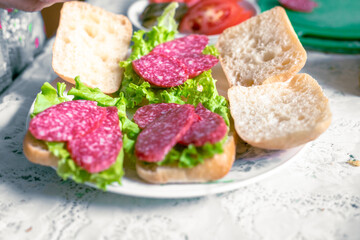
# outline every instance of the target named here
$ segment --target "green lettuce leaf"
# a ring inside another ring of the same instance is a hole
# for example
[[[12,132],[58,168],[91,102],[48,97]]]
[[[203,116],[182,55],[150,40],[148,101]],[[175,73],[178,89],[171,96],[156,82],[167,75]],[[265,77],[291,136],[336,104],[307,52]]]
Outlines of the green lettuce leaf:
[[[65,147],[65,143],[53,142],[46,142],[49,150],[54,155],[59,158],[57,170],[58,175],[65,180],[71,177],[71,179],[78,183],[82,183],[89,182],[93,183],[101,189],[106,190],[106,186],[114,182],[121,184],[121,179],[124,174],[123,167],[123,150],[121,150],[116,160],[116,162],[107,169],[98,173],[90,173],[75,164],[75,162],[71,159],[70,154]]]
[[[95,101],[97,102],[99,106],[106,107],[111,106],[115,106],[118,100],[118,98],[113,98],[103,93],[100,89],[96,88],[92,88],[88,87],[81,82],[79,76],[75,77],[75,88],[70,89],[68,93],[68,95],[73,95],[75,100],[81,99],[86,100]]]
[[[210,45],[206,46],[202,53],[208,55],[212,55],[218,57],[219,55],[219,53],[217,49],[214,45]]]
[[[30,117],[33,117],[37,115],[37,114],[54,105],[58,104],[62,102],[68,101],[71,99],[69,99],[64,96],[64,92],[66,88],[66,84],[58,82],[57,85],[57,90],[53,87],[47,82],[46,81],[41,88],[41,93],[38,94],[34,104],[34,110]]]
[[[214,144],[207,143],[200,147],[196,147],[192,144],[186,147],[179,146],[173,147],[169,153],[168,153],[163,161],[156,163],[161,166],[177,164],[180,168],[190,168],[194,167],[199,164],[203,163],[205,159],[213,157],[216,154],[220,154],[224,152],[223,147],[224,144],[227,139],[227,136],[220,141]]]

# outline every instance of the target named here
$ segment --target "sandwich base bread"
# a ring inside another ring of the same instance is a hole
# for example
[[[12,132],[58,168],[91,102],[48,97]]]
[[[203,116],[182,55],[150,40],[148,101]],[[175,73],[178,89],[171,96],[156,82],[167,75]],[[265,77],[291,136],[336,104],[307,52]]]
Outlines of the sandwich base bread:
[[[249,87],[235,86],[229,89],[228,93],[230,104],[230,111],[235,123],[235,129],[239,136],[246,142],[253,146],[268,149],[285,149],[301,145],[315,139],[327,129],[331,122],[331,113],[328,101],[317,82],[309,74],[297,74],[290,80],[286,82],[280,82]]]
[[[136,169],[138,176],[147,182],[152,183],[158,184],[173,183],[183,183],[206,182],[216,180],[221,178],[225,176],[230,170],[232,166],[235,159],[235,151],[236,147],[234,137],[229,135],[229,136],[223,147],[225,151],[221,154],[215,154],[212,158],[204,160],[204,163],[198,165],[192,168],[180,168],[176,165],[172,166],[159,166],[155,164],[151,164],[143,162],[138,160],[136,163]]]
[[[31,131],[27,131],[23,141],[23,152],[27,159],[32,162],[38,164],[42,165],[47,166],[57,167],[58,158],[51,153],[47,148],[46,144],[42,141],[35,138],[30,132]]]
[[[278,81],[285,81],[297,73],[305,64],[307,57],[306,52],[300,42],[288,18],[284,9],[280,7],[275,7],[245,21],[238,25],[227,29],[221,34],[216,45],[220,54],[220,61],[230,86],[238,85],[243,86],[259,85],[263,83],[268,83]]]
[[[60,22],[53,48],[53,55],[52,66],[55,72],[63,79],[73,84],[75,76],[80,76],[81,81],[86,85],[93,88],[97,87],[105,93],[114,93],[119,89],[122,78],[123,70],[118,66],[119,62],[125,59],[129,47],[132,34],[132,25],[126,16],[115,14],[83,2],[73,1],[64,3],[61,13]]]
[[[200,164],[193,168],[180,168],[177,166],[158,166],[155,164],[147,164],[141,161],[136,161],[136,171],[139,177],[151,183],[170,183],[177,182],[175,183],[196,182],[205,182],[222,178],[229,172],[235,159],[235,142],[233,136],[229,136],[228,139],[224,145],[224,151],[222,154],[218,154],[209,159],[206,159],[203,164]],[[38,140],[32,136],[32,134],[28,131],[25,136],[23,143],[23,151],[28,160],[34,163],[47,166],[57,167],[58,158],[53,155],[47,148],[47,147],[43,141]]]

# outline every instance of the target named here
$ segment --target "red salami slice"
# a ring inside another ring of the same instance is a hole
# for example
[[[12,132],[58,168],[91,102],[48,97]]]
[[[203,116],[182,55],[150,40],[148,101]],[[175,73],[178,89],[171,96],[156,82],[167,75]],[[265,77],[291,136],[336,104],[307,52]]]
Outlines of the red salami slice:
[[[169,110],[167,113],[161,116],[147,126],[139,135],[136,142],[135,147],[135,153],[138,159],[148,162],[155,162],[162,161],[166,155],[171,149],[183,136],[188,130],[193,122],[197,120],[199,115],[195,114],[194,106],[186,104],[179,107]]]
[[[279,0],[280,4],[284,6],[284,7],[295,11],[304,12],[312,12],[314,8],[318,6],[317,3],[311,0]]]
[[[170,110],[181,106],[180,104],[170,103],[162,103],[158,104],[152,104],[144,106],[138,109],[134,115],[133,119],[134,119],[135,123],[142,129],[146,128],[145,127],[156,119]]]
[[[227,127],[222,117],[219,115],[208,110],[200,103],[197,107],[195,112],[199,115],[201,119],[193,123],[189,130],[182,138],[178,143],[185,145],[193,144],[196,146],[203,146],[206,142],[213,144],[221,140],[226,135],[227,131]]]
[[[30,122],[29,130],[36,139],[48,141],[68,141],[77,137],[82,136],[98,127],[106,116],[106,108],[97,106],[97,103],[93,101],[81,100],[76,100],[74,101],[64,102],[48,108],[33,118]]]
[[[184,64],[172,57],[167,56],[160,54],[149,54],[144,56],[139,59],[132,62],[133,70],[146,81],[153,85],[161,87],[174,87],[183,84],[188,78],[187,70]]]
[[[189,78],[193,78],[201,74],[201,73],[210,69],[218,63],[218,61],[217,57],[210,55],[199,54],[195,53],[196,54],[191,54],[185,55],[177,59],[185,65],[188,71]]]
[[[100,126],[91,132],[82,137],[76,138],[68,142],[67,146],[72,158],[76,164],[91,173],[96,173],[109,168],[116,160],[122,146],[122,134],[120,130],[119,123],[118,112],[116,107],[106,107],[107,112],[106,117]]]
[[[168,56],[182,56],[188,54],[199,53],[197,54],[202,53],[203,49],[205,48],[209,41],[208,37],[205,35],[190,35],[180,38],[167,42],[161,44],[155,47],[152,51],[152,53],[160,54],[164,54]]]

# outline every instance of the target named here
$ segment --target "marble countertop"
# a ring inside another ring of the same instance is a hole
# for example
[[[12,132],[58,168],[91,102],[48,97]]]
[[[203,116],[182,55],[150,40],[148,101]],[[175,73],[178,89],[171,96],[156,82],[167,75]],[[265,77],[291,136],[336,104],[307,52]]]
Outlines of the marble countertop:
[[[102,191],[70,181],[62,181],[51,168],[36,165],[27,161],[22,152],[22,143],[28,111],[42,84],[56,78],[51,68],[51,40],[47,44],[43,53],[39,55],[33,63],[0,97],[0,239],[195,239],[360,239],[360,168],[349,165],[346,161],[360,158],[360,55],[327,54],[318,52],[308,51],[308,60],[302,72],[308,73],[318,80],[329,99],[334,120],[328,130],[316,140],[307,144],[304,149],[279,171],[257,182],[227,193],[187,199],[152,199],[131,197]]]

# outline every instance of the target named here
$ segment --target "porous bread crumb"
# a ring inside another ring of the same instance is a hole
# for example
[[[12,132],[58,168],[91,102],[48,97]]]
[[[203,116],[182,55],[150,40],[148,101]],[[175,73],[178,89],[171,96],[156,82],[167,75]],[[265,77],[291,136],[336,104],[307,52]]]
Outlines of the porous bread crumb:
[[[351,165],[356,167],[360,167],[360,160],[350,160],[346,162]]]

